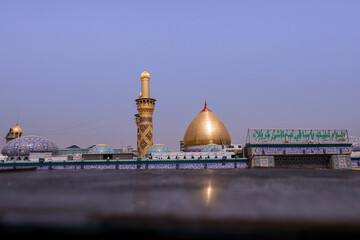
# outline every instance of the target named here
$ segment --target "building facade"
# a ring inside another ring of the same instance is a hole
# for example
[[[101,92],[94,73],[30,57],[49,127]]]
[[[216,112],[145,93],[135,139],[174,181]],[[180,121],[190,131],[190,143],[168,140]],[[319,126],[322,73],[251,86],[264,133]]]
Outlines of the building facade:
[[[249,167],[280,167],[287,168],[291,167],[314,168],[351,169],[351,148],[352,144],[349,140],[347,130],[311,129],[248,129],[247,142],[245,146],[245,155],[249,160]]]

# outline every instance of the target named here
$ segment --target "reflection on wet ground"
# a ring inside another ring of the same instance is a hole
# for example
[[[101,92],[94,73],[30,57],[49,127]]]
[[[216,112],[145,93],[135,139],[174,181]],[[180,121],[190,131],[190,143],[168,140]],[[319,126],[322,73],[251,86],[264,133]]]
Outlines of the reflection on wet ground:
[[[188,239],[210,238],[219,239],[235,237],[258,238],[302,238],[306,236],[321,237],[334,236],[338,233],[341,237],[357,235],[360,221],[360,171],[319,170],[307,169],[228,169],[204,170],[45,170],[22,172],[0,172],[0,235],[29,233],[27,229],[31,228],[31,233],[54,235],[60,236],[59,229],[67,229],[60,234],[71,236],[76,235],[71,229],[77,229],[77,238],[85,235],[87,237],[117,233],[159,238],[177,238]]]

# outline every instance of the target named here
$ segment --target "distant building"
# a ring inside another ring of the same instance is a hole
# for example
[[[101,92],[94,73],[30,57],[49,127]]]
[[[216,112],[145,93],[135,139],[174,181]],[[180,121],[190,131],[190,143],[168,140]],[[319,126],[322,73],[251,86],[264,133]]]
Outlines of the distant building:
[[[68,147],[63,149],[59,149],[58,151],[58,155],[70,155],[74,156],[83,154],[88,153],[91,147],[87,148],[81,148],[77,145],[72,145]],[[94,144],[93,146],[95,146]]]
[[[74,158],[68,160],[108,160],[106,159],[112,160],[129,159],[133,159],[134,155],[133,152],[124,152],[123,149],[113,149],[109,146],[105,144],[96,144],[98,145],[93,145],[88,148],[80,148],[79,146],[75,145],[70,146],[64,149],[60,149],[59,151],[59,155],[70,155]],[[127,150],[131,150],[133,149],[129,146],[125,149]]]

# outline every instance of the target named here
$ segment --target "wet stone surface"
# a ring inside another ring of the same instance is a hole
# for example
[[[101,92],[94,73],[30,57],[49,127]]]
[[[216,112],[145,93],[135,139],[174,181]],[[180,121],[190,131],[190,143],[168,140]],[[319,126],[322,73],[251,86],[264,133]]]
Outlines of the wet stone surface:
[[[0,172],[0,222],[2,227],[35,226],[51,227],[66,226],[90,227],[108,225],[125,226],[121,223],[132,223],[132,228],[137,228],[139,223],[159,223],[156,227],[163,230],[168,229],[170,222],[176,220],[176,226],[186,226],[190,222],[199,224],[198,230],[207,224],[235,226],[231,231],[247,224],[259,223],[285,225],[292,223],[298,226],[340,226],[340,230],[345,226],[355,226],[360,224],[360,172],[345,170],[281,169],[241,169],[155,170],[78,170],[65,169],[61,170],[38,170],[18,172]],[[161,220],[168,224],[160,226]]]

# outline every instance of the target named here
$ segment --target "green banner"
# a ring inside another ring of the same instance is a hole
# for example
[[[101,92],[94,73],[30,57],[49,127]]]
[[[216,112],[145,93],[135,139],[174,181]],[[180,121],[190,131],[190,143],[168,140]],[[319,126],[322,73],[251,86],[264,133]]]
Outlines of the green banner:
[[[337,129],[333,130],[327,129],[248,129],[247,143],[267,143],[265,142],[273,143],[285,143],[289,142],[294,143],[314,142],[319,143],[344,142],[348,142],[348,134],[347,130]]]

